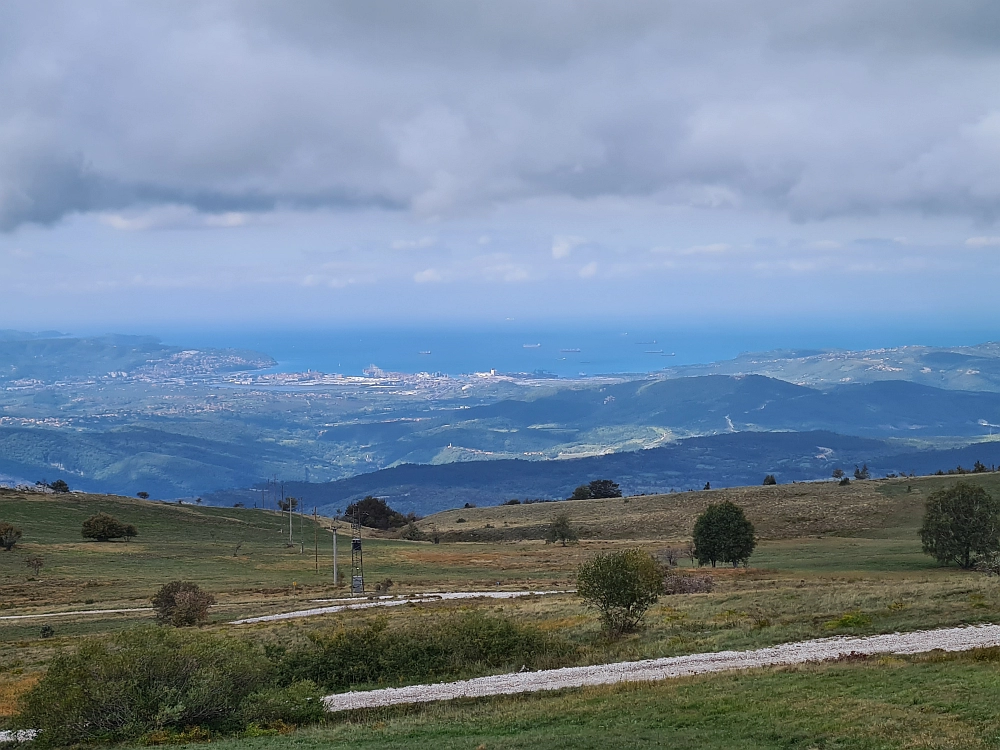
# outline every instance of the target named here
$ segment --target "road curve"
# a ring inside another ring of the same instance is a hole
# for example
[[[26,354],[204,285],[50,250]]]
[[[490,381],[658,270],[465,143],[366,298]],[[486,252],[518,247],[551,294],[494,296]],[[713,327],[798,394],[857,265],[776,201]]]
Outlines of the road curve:
[[[508,674],[454,682],[334,694],[324,698],[325,707],[331,712],[474,697],[492,696],[628,682],[650,682],[691,675],[830,660],[853,653],[866,654],[911,654],[936,650],[957,651],[1000,645],[1000,625],[977,626],[860,637],[838,637],[785,644],[751,651],[727,651],[639,661]]]

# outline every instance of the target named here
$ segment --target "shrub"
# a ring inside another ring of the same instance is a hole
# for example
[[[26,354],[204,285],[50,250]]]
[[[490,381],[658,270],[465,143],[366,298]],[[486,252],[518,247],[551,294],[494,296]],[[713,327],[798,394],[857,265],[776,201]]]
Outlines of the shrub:
[[[714,581],[711,575],[699,575],[683,574],[676,572],[670,572],[664,578],[663,586],[665,595],[700,593],[710,593],[714,587]]]
[[[202,590],[195,584],[190,582],[174,581],[161,587],[151,599],[158,621],[171,624],[176,627],[191,626],[207,621],[209,607],[216,603],[212,595]]]
[[[505,618],[489,616],[478,612],[466,612],[436,621],[430,626],[426,623],[415,623],[396,629],[389,629],[385,619],[379,619],[364,626],[309,634],[310,643],[287,651],[281,658],[282,682],[310,680],[328,690],[340,690],[359,685],[393,685],[457,677],[487,670],[516,670],[525,665],[532,668],[548,667],[564,663],[576,650],[564,640]]]
[[[122,522],[113,516],[103,513],[99,513],[84,520],[82,527],[82,537],[102,542],[118,538],[130,538],[137,535],[137,529],[133,526]]]
[[[623,496],[618,484],[609,479],[600,479],[589,482],[590,496],[596,499],[603,498],[618,498]]]
[[[920,533],[923,551],[943,564],[954,562],[964,569],[975,567],[978,558],[985,558],[1000,552],[1000,502],[992,497],[981,487],[958,481],[953,487],[934,492],[929,496]]]
[[[50,489],[57,493],[67,493],[70,489],[66,481],[59,479],[49,484]]]
[[[765,486],[770,486],[777,485],[777,481],[775,475],[769,474],[764,477],[763,484]]]
[[[136,493],[138,498],[143,499],[148,499],[149,497],[149,493],[145,491],[140,491]]]
[[[545,543],[551,543],[560,542],[562,546],[566,546],[567,542],[574,542],[578,541],[578,535],[571,525],[568,514],[563,513],[556,516],[549,528],[546,535]]]
[[[711,563],[714,568],[719,561],[730,563],[735,567],[740,563],[746,564],[756,545],[753,524],[746,518],[742,509],[729,501],[717,504],[711,504],[696,520],[693,532],[695,551],[699,564]]]
[[[41,680],[24,696],[24,708],[16,721],[21,727],[41,730],[37,743],[43,747],[118,742],[137,739],[153,731],[176,733],[195,726],[217,731],[236,731],[248,713],[241,708],[248,697],[267,688],[275,669],[259,648],[241,639],[204,635],[186,638],[161,628],[148,627],[130,630],[82,644],[75,653],[56,656]]]
[[[21,528],[14,525],[8,522],[0,522],[0,545],[6,551],[11,551],[23,535]]]
[[[36,577],[44,565],[44,559],[38,555],[25,559],[25,564],[32,572]]]
[[[316,684],[309,680],[302,680],[285,687],[265,688],[246,697],[241,705],[241,719],[248,725],[254,725],[258,727],[272,727],[288,724],[301,725],[315,723],[323,720],[325,713],[321,693]]]
[[[629,549],[612,553],[598,555],[580,566],[577,577],[577,590],[579,595],[599,610],[604,629],[612,637],[637,629],[648,607],[657,601],[658,596],[663,590],[663,576],[661,567],[648,553],[640,549]]]
[[[592,493],[589,485],[581,485],[575,488],[569,499],[572,500],[583,500],[592,498]]]
[[[516,505],[520,505],[521,503],[520,499],[514,498],[503,503],[503,505],[509,505],[507,506]]]
[[[847,477],[845,476],[841,478],[839,482],[839,486],[846,486],[850,485],[851,480]]]

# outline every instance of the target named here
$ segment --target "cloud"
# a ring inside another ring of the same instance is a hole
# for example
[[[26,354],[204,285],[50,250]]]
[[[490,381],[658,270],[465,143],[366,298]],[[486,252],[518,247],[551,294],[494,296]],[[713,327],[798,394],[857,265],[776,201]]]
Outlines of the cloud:
[[[989,247],[1000,246],[1000,237],[996,236],[977,236],[968,238],[965,242],[966,245],[970,247]]]
[[[1000,140],[1000,96],[994,84],[1000,45],[1000,11],[993,3],[961,0],[943,15],[937,2],[890,0],[872,5],[851,0],[798,4],[712,0],[707,3],[570,0],[407,4],[299,2],[292,8],[262,0],[209,0],[196,6],[100,0],[95,4],[6,4],[0,8],[0,88],[5,92],[0,134],[0,229],[54,222],[75,213],[121,213],[161,205],[184,205],[206,214],[378,209],[428,217],[469,216],[531,201],[618,199],[722,211],[764,210],[802,221],[894,211],[995,219],[1000,205],[1000,182],[994,178]],[[114,18],[117,34],[107,36],[107,18]]]
[[[435,238],[429,236],[425,236],[415,240],[394,240],[390,245],[392,249],[397,250],[419,249],[433,246],[436,242]]]
[[[582,278],[590,278],[596,275],[598,268],[598,264],[595,262],[590,262],[579,269],[578,275]]]
[[[443,281],[443,274],[435,268],[429,268],[415,273],[414,276],[414,281],[419,284],[439,282]]]
[[[563,259],[569,257],[574,248],[586,242],[585,238],[572,236],[554,236],[552,243],[551,251],[553,259]]]

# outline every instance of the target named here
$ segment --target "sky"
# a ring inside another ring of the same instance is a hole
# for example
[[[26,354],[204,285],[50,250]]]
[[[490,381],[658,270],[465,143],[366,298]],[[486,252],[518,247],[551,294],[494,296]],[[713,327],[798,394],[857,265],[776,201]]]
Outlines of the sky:
[[[127,330],[173,326],[335,327],[364,324],[473,325],[509,320],[550,324],[645,320],[667,325],[862,326],[897,321],[958,331],[1000,329],[996,303],[1000,250],[1000,3],[965,0],[796,1],[549,0],[275,1],[242,0],[56,1],[0,3],[0,327]]]

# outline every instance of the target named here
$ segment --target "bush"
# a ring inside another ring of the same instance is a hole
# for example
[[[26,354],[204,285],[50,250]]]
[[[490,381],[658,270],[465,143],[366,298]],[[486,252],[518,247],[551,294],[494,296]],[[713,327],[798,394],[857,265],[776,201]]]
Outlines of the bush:
[[[128,539],[137,535],[137,530],[133,525],[124,523],[109,514],[99,513],[84,520],[82,527],[82,537],[102,542],[108,541],[112,539],[123,538]]]
[[[161,587],[151,599],[158,621],[162,623],[168,623],[176,627],[191,626],[207,621],[209,607],[216,603],[212,595],[202,590],[195,584],[190,582],[174,581]]]
[[[309,634],[310,643],[287,651],[281,658],[282,682],[310,680],[328,690],[341,690],[360,685],[392,685],[460,677],[485,671],[516,670],[525,665],[532,668],[555,666],[565,662],[576,650],[561,638],[545,634],[533,626],[522,625],[506,618],[489,616],[478,612],[467,612],[436,621],[430,626],[426,623],[415,623],[396,629],[389,629],[386,620],[379,619],[365,626]]]
[[[6,551],[11,551],[23,535],[21,528],[14,525],[8,522],[0,522],[0,545]]]
[[[619,498],[623,496],[618,484],[608,479],[593,480],[589,484],[589,488],[592,498],[598,499],[603,498]]]
[[[269,685],[275,670],[260,648],[240,639],[205,635],[185,638],[161,628],[146,626],[82,644],[75,653],[56,656],[42,679],[27,693],[17,722],[20,727],[42,730],[36,743],[42,747],[119,742],[138,739],[152,732],[179,732],[191,727],[200,727],[215,731],[236,731],[249,716],[243,702]]]
[[[841,478],[839,482],[839,486],[846,486],[850,485],[851,481],[848,477],[845,476]]]
[[[1000,552],[1000,502],[989,495],[982,487],[959,482],[952,487],[934,492],[929,496],[920,533],[923,551],[943,564],[954,562],[964,569],[975,567],[978,558],[987,558]]]
[[[70,489],[66,481],[60,479],[52,482],[48,487],[57,493],[68,493]]]
[[[699,593],[710,593],[714,587],[714,581],[711,575],[702,575],[681,574],[676,572],[670,572],[664,578],[664,594],[669,595]]]
[[[591,499],[593,496],[589,485],[584,484],[576,487],[571,495],[568,499],[571,500],[580,500]]]
[[[324,717],[325,711],[320,690],[312,681],[302,680],[285,687],[274,687],[263,689],[248,696],[241,704],[241,719],[247,725],[254,725],[258,727],[271,727],[282,724],[302,725],[321,722]]]
[[[734,568],[740,563],[746,564],[756,545],[753,524],[746,518],[742,509],[729,501],[717,504],[712,504],[697,518],[693,532],[693,538],[696,556],[700,565],[710,562],[714,568],[717,562],[732,563]]]
[[[765,486],[770,486],[777,485],[776,477],[772,474],[769,474],[764,477],[763,484]]]
[[[612,637],[637,629],[648,607],[656,602],[663,589],[663,574],[659,564],[646,552],[640,549],[630,549],[617,552],[598,555],[580,566],[577,577],[577,590],[579,595],[599,610],[604,629]]]

